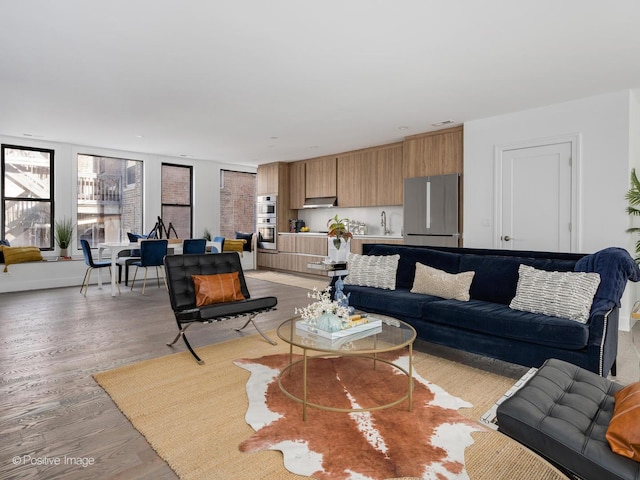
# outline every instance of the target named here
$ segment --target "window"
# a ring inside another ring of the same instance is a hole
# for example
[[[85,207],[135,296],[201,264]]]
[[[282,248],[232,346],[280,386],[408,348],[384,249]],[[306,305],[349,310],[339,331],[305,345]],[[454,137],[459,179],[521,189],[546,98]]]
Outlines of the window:
[[[98,243],[127,240],[127,232],[136,233],[143,233],[143,161],[78,154],[78,210],[77,214],[78,236],[78,249],[80,239],[86,239],[92,247],[97,247]]]
[[[53,173],[54,151],[50,150],[8,145],[2,145],[1,151],[2,175],[2,200],[3,216],[2,237],[10,242],[11,246],[37,246],[41,249],[52,250],[54,241],[51,228],[53,217]]]
[[[256,228],[255,221],[256,179],[256,173],[250,173],[226,170],[220,170],[220,218],[225,220],[221,221],[220,230],[220,235],[230,238],[235,238],[235,232],[254,232]]]
[[[192,167],[168,164],[163,163],[161,177],[162,181],[161,210],[162,222],[171,235],[174,232],[169,228],[172,226],[178,238],[192,238]],[[158,232],[164,237],[167,237],[166,232]]]

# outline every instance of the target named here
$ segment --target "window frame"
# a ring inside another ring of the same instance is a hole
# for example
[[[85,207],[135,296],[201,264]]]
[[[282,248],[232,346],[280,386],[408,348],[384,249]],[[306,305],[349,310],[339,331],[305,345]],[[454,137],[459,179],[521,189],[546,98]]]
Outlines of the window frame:
[[[50,204],[50,224],[49,247],[39,247],[41,251],[54,251],[54,245],[55,206],[55,193],[54,189],[55,181],[55,150],[51,149],[1,143],[0,148],[0,186],[2,210],[1,220],[2,224],[1,229],[1,238],[6,239],[7,232],[5,219],[6,215],[7,201],[20,202],[41,202]],[[50,172],[49,179],[49,199],[36,198],[10,197],[6,195],[6,166],[5,149],[9,149],[24,150],[49,154],[49,168]]]
[[[77,245],[77,249],[81,251],[80,238],[81,240],[80,221],[79,217],[81,205],[84,199],[80,198],[81,193],[78,184],[81,174],[80,161],[80,157],[90,157],[95,161],[99,161],[99,166],[94,172],[98,177],[106,173],[104,161],[116,161],[121,162],[121,184],[120,186],[122,195],[119,202],[120,210],[119,218],[120,224],[120,237],[117,241],[123,241],[126,237],[125,230],[127,230],[122,223],[125,216],[124,207],[125,198],[124,193],[133,191],[138,185],[137,181],[130,185],[128,182],[128,168],[131,167],[139,168],[140,174],[139,188],[140,190],[140,204],[133,209],[139,211],[140,221],[139,232],[134,232],[144,234],[145,174],[144,160],[136,158],[131,158],[93,151],[86,151],[78,149],[74,153],[76,161],[76,191],[75,218],[77,226],[77,233],[75,241]],[[113,238],[109,240],[105,236],[104,240],[88,240],[92,248],[97,248],[97,244],[103,241],[114,241]],[[96,212],[95,214],[98,218],[105,217],[104,212]]]
[[[193,173],[194,169],[192,165],[187,165],[164,162],[162,162],[160,175],[161,181],[161,191],[160,206],[161,218],[164,216],[164,207],[189,207],[189,234],[188,238],[193,238],[193,229],[194,209],[193,204],[194,196]],[[188,169],[189,173],[189,204],[171,203],[165,203],[163,200],[163,196],[164,186],[162,185],[163,173],[164,166],[174,168],[181,168]],[[165,223],[165,228],[169,229],[169,222],[165,222],[163,217],[163,223]],[[159,234],[164,234],[164,232],[159,232]]]

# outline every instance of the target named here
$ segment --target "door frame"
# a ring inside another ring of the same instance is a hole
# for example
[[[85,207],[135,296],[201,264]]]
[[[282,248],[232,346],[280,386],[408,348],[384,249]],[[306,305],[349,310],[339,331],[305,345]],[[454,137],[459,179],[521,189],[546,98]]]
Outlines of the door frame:
[[[502,245],[500,238],[502,231],[502,202],[503,198],[502,183],[502,175],[503,159],[505,152],[520,149],[540,147],[563,143],[571,144],[571,211],[571,230],[570,234],[571,252],[580,252],[582,244],[581,225],[580,221],[581,215],[581,166],[582,160],[581,153],[582,133],[577,133],[540,138],[505,144],[495,144],[494,149],[494,217],[493,248],[501,249]]]

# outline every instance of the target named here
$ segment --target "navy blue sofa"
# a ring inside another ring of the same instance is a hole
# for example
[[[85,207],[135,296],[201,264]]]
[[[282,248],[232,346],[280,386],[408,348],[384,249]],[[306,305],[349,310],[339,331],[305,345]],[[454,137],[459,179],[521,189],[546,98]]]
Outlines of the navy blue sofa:
[[[610,371],[614,376],[618,341],[618,317],[621,297],[628,280],[640,281],[640,270],[626,250],[616,248],[606,249],[591,255],[545,252],[371,244],[364,244],[363,255],[400,255],[395,290],[349,285],[344,285],[344,294],[350,294],[349,305],[364,311],[389,315],[405,321],[415,328],[420,339],[526,366],[540,367],[548,357],[564,360],[606,377]],[[516,292],[519,264],[525,264],[546,271],[594,271],[600,274],[601,282],[593,302],[590,317],[586,324],[566,319],[510,309],[509,305]],[[470,300],[466,302],[410,292],[413,284],[416,262],[452,273],[475,271],[470,290]]]

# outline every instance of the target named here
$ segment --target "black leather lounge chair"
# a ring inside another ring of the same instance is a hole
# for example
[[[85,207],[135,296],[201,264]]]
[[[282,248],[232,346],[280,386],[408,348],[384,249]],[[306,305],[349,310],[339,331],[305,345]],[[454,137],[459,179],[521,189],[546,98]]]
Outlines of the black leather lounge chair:
[[[189,343],[185,335],[187,328],[195,323],[205,324],[240,317],[248,316],[248,320],[238,331],[243,329],[251,322],[261,336],[271,344],[276,345],[274,341],[267,337],[254,322],[255,315],[275,309],[277,302],[277,298],[272,296],[256,298],[251,298],[245,280],[239,256],[237,252],[214,254],[177,255],[165,257],[165,265],[170,301],[179,328],[179,332],[175,339],[166,345],[173,346],[181,336],[187,347],[199,364],[204,364]],[[239,288],[244,299],[206,305],[197,306],[195,285],[192,276],[197,275],[205,276],[234,273],[238,272]]]

